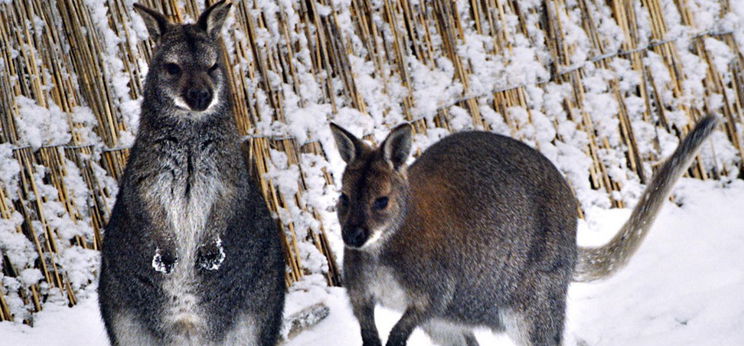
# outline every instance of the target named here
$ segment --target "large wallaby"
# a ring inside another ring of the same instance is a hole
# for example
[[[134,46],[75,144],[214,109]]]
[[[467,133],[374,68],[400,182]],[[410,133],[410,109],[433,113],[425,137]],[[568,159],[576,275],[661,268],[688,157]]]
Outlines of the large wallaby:
[[[158,40],[146,78],[139,130],[121,181],[118,196],[105,232],[99,290],[100,308],[110,340],[115,345],[276,345],[281,324],[284,301],[284,262],[277,228],[260,194],[249,176],[240,147],[240,138],[232,115],[231,98],[219,42],[220,30],[232,5],[221,1],[206,9],[195,24],[178,25],[170,23],[162,14],[135,3],[135,8],[142,17],[151,36]]]
[[[345,247],[343,275],[355,316],[359,320],[364,345],[381,345],[374,319],[374,308],[377,303],[404,313],[390,333],[387,345],[404,345],[414,328],[421,326],[440,345],[478,345],[471,328],[481,325],[507,334],[520,345],[556,345],[562,342],[567,288],[571,280],[592,280],[608,275],[622,266],[638,247],[675,182],[687,168],[701,144],[717,125],[716,117],[708,116],[700,121],[661,168],[643,194],[630,219],[612,241],[599,249],[576,249],[577,203],[567,182],[551,162],[537,151],[514,139],[487,132],[464,132],[451,135],[428,148],[410,167],[405,167],[411,146],[411,128],[407,124],[394,128],[378,148],[372,148],[345,130],[332,124],[332,132],[342,158],[347,164],[342,179],[342,191],[337,207]]]

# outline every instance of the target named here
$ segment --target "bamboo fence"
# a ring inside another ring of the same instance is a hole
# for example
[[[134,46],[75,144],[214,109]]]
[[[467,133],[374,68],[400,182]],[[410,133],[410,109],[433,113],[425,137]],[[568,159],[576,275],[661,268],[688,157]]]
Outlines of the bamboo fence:
[[[584,208],[591,205],[623,207],[637,195],[632,188],[646,181],[656,163],[668,152],[670,139],[684,135],[702,114],[717,113],[724,121],[715,140],[688,172],[693,178],[735,179],[741,169],[742,147],[743,57],[744,31],[732,13],[733,0],[709,2],[690,0],[557,0],[535,1],[501,0],[301,0],[295,1],[243,0],[235,4],[223,44],[235,105],[235,119],[245,138],[245,153],[269,208],[277,214],[287,261],[287,286],[310,274],[322,274],[330,286],[340,284],[332,243],[339,238],[332,208],[339,172],[337,155],[328,135],[307,122],[324,125],[330,121],[359,126],[369,140],[381,139],[389,127],[406,120],[414,124],[419,152],[441,134],[471,128],[502,132],[525,141],[548,155],[566,173]],[[136,128],[142,83],[153,46],[128,0],[30,0],[0,2],[0,245],[1,252],[0,319],[32,322],[32,313],[41,310],[46,301],[64,301],[73,306],[97,276],[97,252]],[[140,1],[176,21],[193,20],[205,5],[193,0]],[[586,159],[574,170],[567,161],[577,155]]]

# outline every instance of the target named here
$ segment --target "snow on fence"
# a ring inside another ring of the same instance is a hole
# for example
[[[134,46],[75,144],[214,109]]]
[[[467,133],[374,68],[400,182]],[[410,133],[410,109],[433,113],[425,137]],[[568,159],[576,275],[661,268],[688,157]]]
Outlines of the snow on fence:
[[[744,42],[744,6],[738,0],[458,0],[237,0],[223,41],[234,96],[236,122],[245,136],[245,150],[267,202],[282,228],[289,286],[308,275],[323,276],[328,285],[340,284],[337,264],[339,233],[333,210],[342,165],[326,125],[332,120],[373,141],[380,140],[390,127],[407,120],[415,123],[415,148],[418,152],[448,133],[468,129],[484,129],[516,137],[539,149],[566,174],[585,211],[589,206],[622,207],[634,203],[656,164],[673,150],[680,138],[702,114],[715,113],[725,121],[688,173],[695,178],[728,181],[739,176],[741,167]],[[132,12],[132,0],[0,0],[0,320],[32,321],[32,314],[49,301],[74,303],[96,282],[103,228],[117,192],[116,180],[122,173],[137,127],[142,84],[153,47],[141,19]],[[193,20],[205,4],[192,0],[140,1],[177,21]]]

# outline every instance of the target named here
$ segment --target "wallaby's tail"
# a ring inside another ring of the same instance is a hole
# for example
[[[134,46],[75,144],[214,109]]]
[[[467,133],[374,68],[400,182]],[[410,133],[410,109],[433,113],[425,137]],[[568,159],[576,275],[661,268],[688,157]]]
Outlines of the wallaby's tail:
[[[641,244],[663,204],[670,192],[673,185],[686,170],[691,163],[701,145],[712,132],[718,122],[717,117],[709,115],[699,121],[694,128],[681,143],[672,155],[663,165],[647,187],[633,211],[629,219],[609,243],[599,248],[579,248],[578,262],[574,271],[574,281],[584,282],[591,281],[610,276],[625,265]]]

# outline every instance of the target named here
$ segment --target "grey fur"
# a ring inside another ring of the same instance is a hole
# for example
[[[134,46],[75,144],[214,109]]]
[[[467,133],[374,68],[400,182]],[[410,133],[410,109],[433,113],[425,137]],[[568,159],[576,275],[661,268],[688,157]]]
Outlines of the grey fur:
[[[372,148],[338,126],[332,126],[334,137],[343,151],[342,157],[351,157],[343,176],[342,196],[337,206],[345,243],[344,278],[355,316],[359,319],[364,346],[381,345],[374,319],[374,306],[379,304],[401,311],[403,315],[389,335],[387,346],[404,345],[414,328],[421,326],[440,343],[477,345],[472,333],[472,327],[484,326],[496,331],[505,331],[516,343],[524,345],[556,345],[562,343],[567,287],[576,273],[581,278],[594,279],[608,275],[621,266],[639,245],[642,237],[628,237],[626,233],[646,232],[675,181],[688,166],[701,144],[716,125],[715,116],[702,119],[649,185],[633,215],[613,242],[599,249],[577,250],[576,242],[577,203],[567,182],[547,158],[523,143],[503,136],[485,132],[465,132],[451,135],[430,147],[409,168],[396,166],[389,153],[407,153],[410,140],[410,126],[397,127],[379,148]],[[384,197],[389,201],[383,209],[379,200]]]
[[[579,260],[574,271],[574,280],[582,282],[600,279],[611,275],[624,266],[638,248],[648,233],[659,211],[663,205],[676,181],[682,176],[693,160],[702,144],[717,126],[718,121],[715,116],[707,116],[699,121],[694,128],[680,144],[670,158],[664,163],[641,196],[640,201],[632,212],[631,216],[608,244],[598,248],[579,248]]]
[[[165,16],[158,12],[136,3],[132,6],[140,15],[143,20],[150,35],[153,39],[158,39],[168,30],[171,25]]]
[[[112,345],[158,344],[163,345],[275,345],[278,339],[284,302],[284,262],[276,226],[260,194],[249,177],[239,144],[240,138],[232,115],[229,90],[218,43],[199,25],[159,25],[158,13],[140,6],[136,6],[147,22],[155,23],[159,40],[145,83],[140,127],[121,181],[119,193],[105,232],[99,290],[100,308]],[[230,5],[222,1],[207,9],[199,21],[221,25]],[[182,99],[193,88],[200,90],[202,99],[192,102]],[[177,64],[180,72],[176,75],[167,70],[166,64]],[[205,18],[217,14],[217,19]]]

